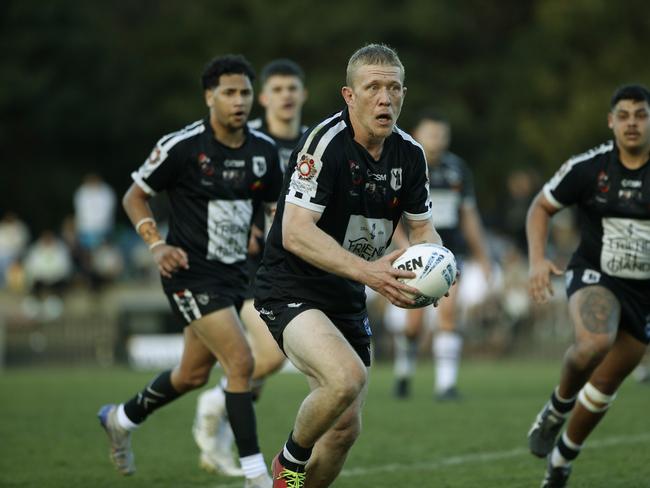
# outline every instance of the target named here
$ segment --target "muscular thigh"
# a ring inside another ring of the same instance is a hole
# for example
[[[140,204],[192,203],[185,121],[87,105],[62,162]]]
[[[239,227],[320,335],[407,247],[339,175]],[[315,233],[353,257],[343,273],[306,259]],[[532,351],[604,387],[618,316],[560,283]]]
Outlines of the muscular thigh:
[[[575,328],[577,340],[597,336],[601,337],[605,336],[612,342],[617,332],[620,319],[621,309],[619,301],[611,291],[603,286],[595,285],[582,288],[574,292],[569,299],[569,309],[571,318]]]
[[[327,381],[336,381],[337,378],[355,374],[365,370],[362,360],[343,335],[323,312],[316,309],[310,309],[301,313],[292,319],[283,331],[283,344],[285,352],[294,365],[306,375],[313,378],[319,385]]]
[[[198,320],[193,321],[190,326],[196,335],[204,345],[208,349],[212,352],[227,371],[231,365],[243,357],[251,357],[250,349],[246,340],[243,329],[235,308],[231,306],[211,313]]]

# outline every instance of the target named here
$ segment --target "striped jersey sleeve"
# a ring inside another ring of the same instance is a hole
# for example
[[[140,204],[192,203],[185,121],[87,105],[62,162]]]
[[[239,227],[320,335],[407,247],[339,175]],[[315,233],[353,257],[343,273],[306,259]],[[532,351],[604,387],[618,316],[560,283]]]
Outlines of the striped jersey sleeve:
[[[287,171],[290,171],[291,164],[295,164],[290,179],[285,197],[285,201],[319,213],[323,212],[328,203],[336,183],[338,171],[339,158],[327,150],[334,138],[346,128],[346,122],[341,117],[340,112],[322,122],[303,138],[294,152]]]
[[[554,206],[559,209],[579,202],[584,190],[592,181],[588,176],[589,163],[595,157],[613,150],[613,141],[610,141],[586,152],[575,156],[566,161],[558,170],[555,174],[543,187],[543,193],[547,200]]]
[[[175,155],[174,147],[182,141],[201,133],[205,131],[204,122],[200,120],[188,126],[181,130],[165,135],[159,140],[149,156],[139,168],[131,174],[133,180],[147,193],[152,196],[166,189],[172,182],[176,181],[182,162],[180,158]]]

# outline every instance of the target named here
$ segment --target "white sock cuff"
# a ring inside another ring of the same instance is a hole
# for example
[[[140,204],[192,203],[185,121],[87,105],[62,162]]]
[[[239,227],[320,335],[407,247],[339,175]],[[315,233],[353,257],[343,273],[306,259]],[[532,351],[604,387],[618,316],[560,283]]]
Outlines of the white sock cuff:
[[[298,460],[293,456],[291,454],[288,450],[285,443],[285,445],[283,449],[283,455],[287,460],[291,462],[302,466],[306,465],[307,461],[302,461]]]
[[[566,446],[576,451],[580,450],[582,446],[576,443],[569,439],[569,438],[566,431],[562,434],[562,440]]]
[[[572,402],[576,399],[577,395],[575,395],[571,398],[566,399],[559,395],[558,391],[559,389],[559,384],[555,389],[554,391],[555,397],[559,402],[564,403],[568,403]]]
[[[265,464],[263,456],[261,453],[254,454],[240,458],[240,463],[243,471],[246,478],[254,478],[268,472]]]
[[[140,425],[131,421],[126,414],[124,409],[124,405],[120,404],[117,408],[117,421],[120,426],[128,431],[132,431],[136,429]]]

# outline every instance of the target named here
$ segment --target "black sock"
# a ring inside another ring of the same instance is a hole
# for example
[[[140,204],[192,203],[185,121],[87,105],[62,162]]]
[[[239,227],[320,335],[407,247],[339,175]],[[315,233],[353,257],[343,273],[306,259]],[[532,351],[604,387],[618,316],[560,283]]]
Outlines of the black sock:
[[[576,397],[572,398],[573,399],[563,401],[559,399],[556,394],[556,390],[553,390],[551,397],[551,404],[554,410],[563,415],[568,413],[572,410],[574,406],[576,401]]]
[[[561,435],[557,443],[557,447],[560,453],[566,460],[570,462],[574,460],[578,455],[580,451],[572,448],[567,445],[564,441],[563,435],[562,437]]]
[[[289,453],[298,463],[288,459],[285,457],[284,448],[280,455],[280,463],[285,467],[292,471],[301,472],[305,472],[305,467],[311,455],[313,447],[305,448],[296,443],[293,438],[293,432],[292,430],[284,447]]]
[[[154,411],[178,398],[182,394],[175,390],[171,383],[171,370],[163,372],[159,375],[143,390],[124,404],[124,409],[125,413],[130,420],[136,424],[143,422]]]
[[[226,407],[228,416],[234,435],[240,457],[249,456],[260,452],[256,429],[256,420],[252,402],[252,396],[251,392],[235,393],[225,391]]]

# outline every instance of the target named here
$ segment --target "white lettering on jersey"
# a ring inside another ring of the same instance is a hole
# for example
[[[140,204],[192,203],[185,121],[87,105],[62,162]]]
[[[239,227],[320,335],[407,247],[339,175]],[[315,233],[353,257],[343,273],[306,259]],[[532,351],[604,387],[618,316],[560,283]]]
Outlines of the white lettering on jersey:
[[[249,226],[253,209],[251,199],[245,200],[213,200],[208,203],[208,240],[207,259],[220,261],[226,264],[230,264],[245,260],[247,251]]]
[[[650,220],[641,220],[611,217],[602,219],[603,231],[601,255],[600,259],[601,269],[609,275],[617,277],[643,280],[650,279]]]
[[[436,229],[451,229],[456,228],[459,224],[459,208],[461,204],[461,196],[459,192],[451,189],[434,189],[430,189],[430,198],[432,205],[432,219]]]
[[[243,168],[245,165],[245,160],[239,160],[225,159],[223,165],[227,168]]]
[[[360,215],[351,215],[348,224],[343,242],[342,247],[368,261],[373,261],[382,257],[386,249],[387,243],[393,231],[393,221],[385,219],[370,218]]]

